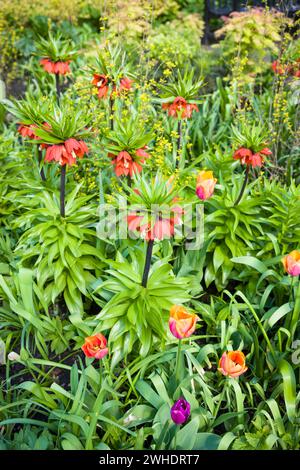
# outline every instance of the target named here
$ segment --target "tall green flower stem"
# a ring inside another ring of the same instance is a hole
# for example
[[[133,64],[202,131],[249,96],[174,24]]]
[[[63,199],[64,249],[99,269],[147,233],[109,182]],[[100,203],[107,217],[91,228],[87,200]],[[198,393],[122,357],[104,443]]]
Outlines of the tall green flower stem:
[[[66,172],[66,165],[64,165],[61,167],[61,171],[60,190],[60,213],[61,217],[65,217],[65,190]]]
[[[177,169],[179,166],[181,153],[182,147],[182,121],[180,118],[178,121],[177,135],[178,133],[177,144],[177,148],[176,157],[175,168]]]
[[[274,360],[275,362],[276,360],[276,355],[273,347],[271,343],[264,327],[256,312],[248,300],[244,295],[242,292],[238,291],[239,296],[242,298],[248,307],[252,314],[267,344]]]
[[[236,401],[236,406],[238,415],[237,417],[239,425],[244,425],[244,419],[245,415],[244,402],[245,395],[243,394],[240,386],[238,381],[238,377],[234,378],[231,377],[227,379],[234,392]]]
[[[300,277],[299,275],[298,281],[298,285],[296,288],[296,293],[294,307],[289,327],[290,335],[287,342],[287,346],[291,346],[290,345],[293,340],[293,337],[295,333],[299,321],[300,315]]]
[[[41,165],[43,157],[42,152],[42,151],[39,147],[38,149],[38,158],[39,168]],[[42,181],[46,181],[45,172],[44,174],[44,169],[45,168],[41,167],[40,172],[40,174]]]
[[[59,74],[57,73],[56,72],[55,77],[56,90],[57,102],[59,103],[61,93],[60,82]]]
[[[215,420],[217,418],[221,405],[225,395],[228,391],[228,381],[227,377],[224,381],[224,385],[222,390],[219,396],[219,399],[217,404],[215,408],[214,407],[214,412],[213,412]]]
[[[241,188],[239,195],[234,204],[234,206],[238,205],[241,200],[244,193],[245,189],[246,188],[249,177],[250,166],[248,165],[247,165],[245,173],[245,175],[242,187]]]
[[[147,286],[148,277],[151,264],[152,252],[153,250],[154,240],[149,240],[147,246],[146,257],[143,275],[142,280],[142,286],[145,287]]]
[[[182,344],[182,340],[180,339],[179,338],[178,345],[176,359],[175,377],[176,379],[177,384],[179,384],[180,379],[179,374],[180,376],[181,357]]]

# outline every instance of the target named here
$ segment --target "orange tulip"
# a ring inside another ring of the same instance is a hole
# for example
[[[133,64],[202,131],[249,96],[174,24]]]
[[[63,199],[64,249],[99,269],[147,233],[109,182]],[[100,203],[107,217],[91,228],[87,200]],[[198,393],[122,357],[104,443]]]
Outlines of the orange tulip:
[[[169,327],[171,332],[176,338],[180,339],[189,337],[194,333],[196,326],[196,322],[200,319],[196,314],[188,312],[183,306],[173,305],[170,310]]]
[[[86,356],[86,357],[91,358],[93,357],[97,359],[101,359],[108,354],[107,339],[100,333],[95,334],[95,335],[88,337],[85,338],[85,342],[81,348]]]
[[[217,179],[213,177],[213,172],[211,171],[200,171],[198,177],[197,176],[196,192],[197,196],[202,200],[205,200],[211,197],[214,191],[215,186],[217,181]]]
[[[219,362],[219,366],[218,370],[224,375],[234,378],[239,376],[247,371],[248,367],[246,367],[245,357],[242,351],[230,351],[228,352],[224,352]]]
[[[299,276],[300,274],[300,251],[298,250],[293,250],[292,252],[285,256],[282,260],[283,265],[286,272],[291,275],[294,276]]]

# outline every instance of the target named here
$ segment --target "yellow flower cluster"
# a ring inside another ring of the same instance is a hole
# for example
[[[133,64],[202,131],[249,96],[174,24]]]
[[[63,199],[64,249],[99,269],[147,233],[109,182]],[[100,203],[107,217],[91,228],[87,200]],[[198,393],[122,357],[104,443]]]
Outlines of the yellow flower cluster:
[[[165,157],[166,153],[171,153],[172,151],[173,146],[171,142],[163,135],[159,135],[157,138],[156,142],[155,147],[152,152],[153,157],[150,162],[153,170],[159,170],[166,174],[169,172],[168,168],[166,164]]]

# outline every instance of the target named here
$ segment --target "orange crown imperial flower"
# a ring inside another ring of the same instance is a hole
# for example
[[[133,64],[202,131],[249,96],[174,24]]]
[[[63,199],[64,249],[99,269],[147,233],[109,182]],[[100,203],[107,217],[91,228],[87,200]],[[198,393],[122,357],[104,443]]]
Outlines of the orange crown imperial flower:
[[[128,174],[133,179],[134,174],[142,172],[142,164],[144,164],[146,159],[150,158],[150,154],[149,154],[144,150],[148,148],[146,146],[135,150],[135,156],[133,156],[134,152],[131,152],[131,154],[125,150],[122,151],[115,155],[111,153],[108,154],[109,157],[113,158],[112,163],[115,168],[115,173],[118,177],[123,175],[127,176]]]
[[[243,164],[245,164],[248,166],[256,167],[260,167],[262,166],[264,162],[265,156],[271,155],[272,153],[270,149],[266,147],[261,150],[260,151],[255,153],[251,150],[247,148],[242,147],[240,148],[234,152],[233,159],[238,160]]]
[[[111,81],[108,76],[107,76],[103,74],[99,74],[95,73],[93,76],[93,79],[91,83],[98,89],[98,98],[100,99],[104,98],[108,95],[109,89],[109,85]],[[120,95],[123,91],[127,91],[131,90],[133,82],[133,80],[132,80],[127,77],[123,77],[120,81],[120,85],[118,86],[114,85],[112,88],[112,93],[113,91],[116,95]]]
[[[34,130],[37,126],[35,124],[27,125],[20,123],[19,128],[18,126],[18,131],[23,138],[27,137],[30,139],[39,139],[39,137],[37,137],[34,131]]]
[[[202,170],[204,171],[200,171],[197,178],[196,191],[197,196],[202,200],[205,200],[211,197],[214,191],[215,186],[217,182],[217,179],[213,177],[213,172],[211,171],[206,171]]]
[[[91,358],[101,359],[107,355],[108,353],[107,340],[103,334],[99,333],[95,334],[95,335],[88,337],[85,338],[85,342],[81,348],[86,356],[86,357]]]
[[[298,250],[293,250],[292,252],[287,255],[283,257],[282,262],[285,270],[289,275],[294,276],[299,276],[300,274],[300,251]]]
[[[76,138],[69,138],[64,143],[60,144],[49,145],[46,150],[45,161],[49,162],[54,161],[58,162],[59,164],[63,166],[67,164],[72,165],[76,163],[77,157],[82,158],[86,152],[88,154],[88,148],[84,141],[75,139]]]
[[[234,351],[224,352],[219,362],[219,366],[218,371],[222,373],[223,375],[228,376],[234,378],[239,376],[243,374],[247,371],[245,356],[240,350]]]
[[[145,217],[136,213],[132,213],[127,216],[128,229],[133,232],[136,231],[140,233],[142,238],[146,240],[146,241],[153,240],[159,241],[165,239],[169,239],[174,236],[175,230],[175,225],[182,224],[181,216],[183,212],[183,209],[177,206],[172,207],[173,216],[169,217],[158,217],[153,224],[149,223],[151,222],[145,223]]]
[[[181,339],[190,337],[194,333],[196,326],[197,321],[199,321],[199,317],[196,314],[188,312],[183,306],[173,305],[170,310],[169,327],[171,332],[176,338]]]
[[[199,112],[199,110],[196,104],[192,103],[188,103],[183,97],[179,96],[177,97],[176,97],[172,103],[163,103],[162,105],[162,109],[164,109],[168,110],[168,115],[174,117],[183,119],[188,118],[192,116],[193,111]]]
[[[99,99],[104,98],[106,97],[109,89],[108,84],[108,77],[103,74],[94,74],[93,77],[92,84],[97,87],[98,91],[98,97]]]
[[[133,82],[133,80],[128,78],[129,77],[123,77],[120,81],[119,91],[126,90],[130,90],[132,86]]]
[[[40,63],[43,67],[46,72],[54,74],[65,75],[72,72],[69,66],[70,62],[70,60],[66,61],[60,61],[54,62],[52,61],[48,58],[44,58],[40,60]]]

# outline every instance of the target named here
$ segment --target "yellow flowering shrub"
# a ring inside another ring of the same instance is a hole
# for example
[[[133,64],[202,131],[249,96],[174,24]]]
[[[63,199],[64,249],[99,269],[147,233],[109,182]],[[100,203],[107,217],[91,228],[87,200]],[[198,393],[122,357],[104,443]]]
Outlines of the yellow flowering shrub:
[[[200,45],[200,40],[203,35],[204,27],[204,23],[199,14],[185,14],[181,12],[176,18],[151,30],[147,43],[150,57],[154,58],[163,64],[171,61],[175,63],[173,66],[178,65],[184,65],[188,59],[192,59],[199,53]]]
[[[103,15],[102,20],[106,20],[110,36],[124,36],[127,41],[131,39],[136,39],[144,35],[149,33],[152,27],[152,22],[161,16],[175,15],[179,8],[178,3],[174,0],[155,0],[151,1],[147,0],[108,0],[103,2]]]
[[[253,8],[243,12],[233,12],[230,16],[226,18],[224,26],[215,32],[215,36],[219,39],[223,37],[220,44],[222,49],[223,57],[224,62],[228,64],[239,57],[247,57],[247,64],[243,69],[243,79],[247,82],[253,81],[256,75],[265,71],[270,65],[270,60],[265,60],[270,54],[277,55],[279,50],[279,45],[282,39],[281,31],[291,22],[283,13],[273,10],[258,8]]]

